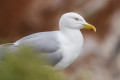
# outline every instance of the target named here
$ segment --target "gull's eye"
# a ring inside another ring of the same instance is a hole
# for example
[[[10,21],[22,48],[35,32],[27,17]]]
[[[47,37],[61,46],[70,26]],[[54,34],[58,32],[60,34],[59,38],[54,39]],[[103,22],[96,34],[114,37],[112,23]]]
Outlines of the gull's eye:
[[[73,18],[78,21],[79,20],[81,19],[78,18]]]

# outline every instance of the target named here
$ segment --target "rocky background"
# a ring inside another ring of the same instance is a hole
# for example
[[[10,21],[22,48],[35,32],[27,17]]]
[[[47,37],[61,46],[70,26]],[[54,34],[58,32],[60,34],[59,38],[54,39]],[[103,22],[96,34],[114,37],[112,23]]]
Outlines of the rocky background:
[[[85,18],[87,22],[94,25],[97,29],[96,33],[86,30],[82,30],[82,31],[84,35],[85,41],[83,49],[82,54],[76,61],[76,62],[72,64],[69,68],[64,71],[64,73],[66,76],[66,80],[120,80],[120,51],[120,0],[1,0],[0,3],[0,43],[13,42],[27,35],[37,32],[47,31],[58,30],[58,22],[61,15],[67,12],[76,12],[80,14]]]

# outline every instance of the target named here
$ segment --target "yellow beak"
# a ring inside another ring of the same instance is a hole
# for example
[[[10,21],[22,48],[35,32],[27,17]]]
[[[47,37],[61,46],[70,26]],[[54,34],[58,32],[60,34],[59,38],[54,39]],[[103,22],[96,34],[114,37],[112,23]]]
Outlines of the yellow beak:
[[[82,24],[84,27],[88,29],[96,32],[96,29],[93,25],[89,24]]]

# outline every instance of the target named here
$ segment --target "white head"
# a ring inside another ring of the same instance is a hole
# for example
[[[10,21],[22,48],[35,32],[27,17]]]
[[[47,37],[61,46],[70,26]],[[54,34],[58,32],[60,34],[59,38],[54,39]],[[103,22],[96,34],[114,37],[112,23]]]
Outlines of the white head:
[[[78,14],[73,12],[71,12],[63,14],[61,18],[60,17],[59,26],[61,28],[68,28],[71,29],[69,28],[74,29],[80,29],[85,28],[96,31],[96,30],[94,26],[87,23],[82,16]]]

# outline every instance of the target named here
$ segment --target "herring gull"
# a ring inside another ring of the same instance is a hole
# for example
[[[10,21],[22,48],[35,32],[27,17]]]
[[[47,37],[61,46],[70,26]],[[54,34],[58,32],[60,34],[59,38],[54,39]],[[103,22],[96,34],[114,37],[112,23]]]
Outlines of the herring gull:
[[[21,46],[22,45],[27,45],[32,47],[33,49],[34,50],[41,55],[42,55],[47,59],[50,64],[54,65],[54,68],[59,70],[63,70],[64,69],[74,62],[78,57],[79,56],[82,49],[83,43],[83,36],[80,30],[80,29],[85,28],[92,30],[96,32],[96,28],[94,26],[87,23],[82,16],[77,13],[71,12],[70,12],[62,15],[59,21],[59,31],[42,32],[32,34],[24,37],[20,39],[13,43],[9,43],[1,45],[0,48],[9,46],[9,49],[15,49]]]

